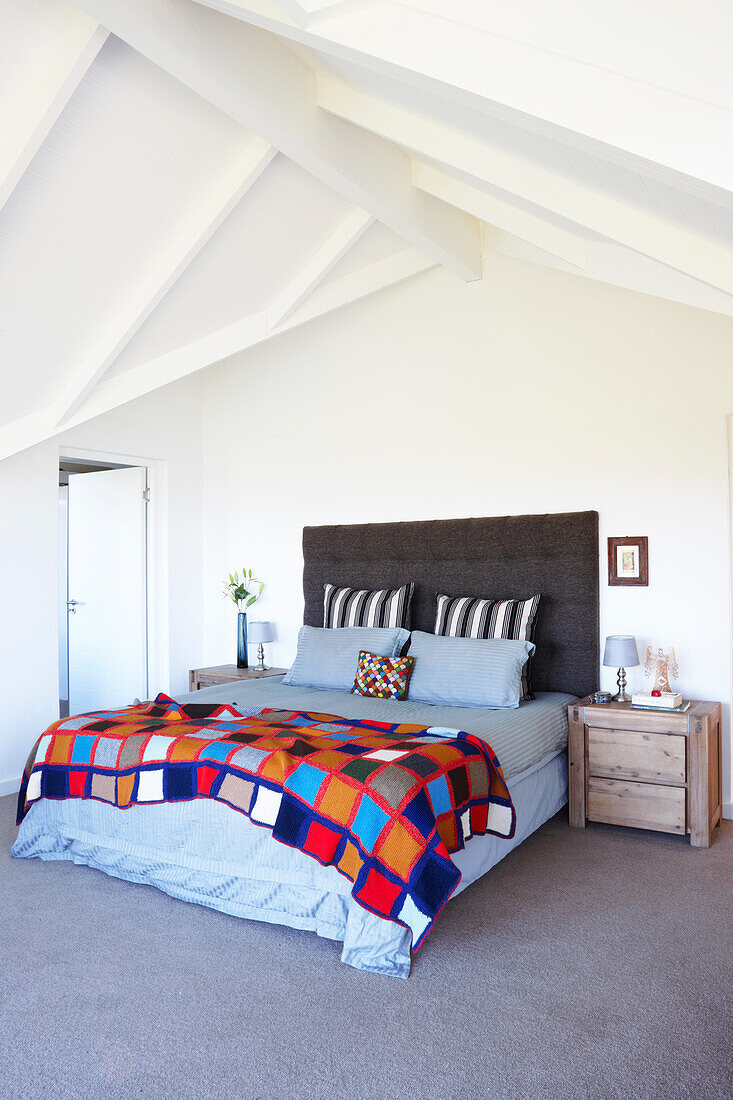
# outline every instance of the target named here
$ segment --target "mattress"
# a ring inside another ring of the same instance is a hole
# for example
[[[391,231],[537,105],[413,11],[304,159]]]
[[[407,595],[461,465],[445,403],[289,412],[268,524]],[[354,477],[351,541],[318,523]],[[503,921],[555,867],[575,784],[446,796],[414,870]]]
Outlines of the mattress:
[[[534,701],[523,703],[515,710],[498,710],[434,705],[416,702],[376,699],[343,692],[284,685],[280,676],[213,686],[176,699],[194,702],[215,700],[235,704],[244,714],[251,715],[263,707],[279,709],[325,712],[347,718],[364,718],[393,723],[415,723],[456,728],[476,735],[490,745],[500,761],[506,779],[523,772],[551,753],[567,746],[567,709],[576,697],[570,694],[539,692]]]
[[[40,800],[30,808],[13,847],[13,856],[82,863],[122,879],[153,885],[169,894],[237,916],[310,930],[343,943],[341,960],[357,968],[391,976],[408,977],[411,963],[411,937],[407,928],[365,910],[351,897],[351,884],[338,871],[274,840],[268,831],[218,801],[207,799],[119,809],[94,800]],[[456,894],[480,877],[564,805],[567,798],[567,706],[573,697],[549,692],[511,712],[488,711],[373,700],[344,693],[285,687],[276,678],[213,687],[187,697],[193,700],[222,699],[251,714],[265,706],[336,713],[346,717],[376,717],[385,721],[403,720],[462,728],[489,741],[502,763],[517,813],[517,831],[510,841],[491,836],[475,836],[452,858],[463,875]]]

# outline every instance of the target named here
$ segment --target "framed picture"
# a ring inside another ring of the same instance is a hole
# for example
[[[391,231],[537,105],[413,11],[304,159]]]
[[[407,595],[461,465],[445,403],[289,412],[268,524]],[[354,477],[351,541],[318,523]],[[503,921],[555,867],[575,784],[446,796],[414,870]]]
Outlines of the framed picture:
[[[637,537],[608,537],[608,548],[609,585],[642,586],[648,586],[648,539],[645,535]]]

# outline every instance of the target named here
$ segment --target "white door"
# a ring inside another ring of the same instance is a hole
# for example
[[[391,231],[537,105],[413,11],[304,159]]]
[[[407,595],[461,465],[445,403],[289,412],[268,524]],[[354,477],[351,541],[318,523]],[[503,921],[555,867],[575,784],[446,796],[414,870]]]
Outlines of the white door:
[[[71,715],[101,709],[113,709],[147,696],[147,663],[145,471],[142,467],[69,475],[68,522],[68,583],[69,709]]]
[[[59,605],[58,609],[59,625],[59,703],[64,709],[60,717],[66,716],[68,708],[68,594],[68,485],[59,486],[59,522],[58,526],[59,546]]]

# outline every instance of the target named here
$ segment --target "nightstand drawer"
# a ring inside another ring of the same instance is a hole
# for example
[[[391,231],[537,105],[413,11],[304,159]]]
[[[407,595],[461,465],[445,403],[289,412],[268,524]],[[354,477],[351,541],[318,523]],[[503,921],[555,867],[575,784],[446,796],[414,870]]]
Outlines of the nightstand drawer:
[[[197,678],[197,689],[202,689],[213,686],[218,686],[237,682],[236,680],[228,678],[224,679],[213,676],[207,676],[203,674]]]
[[[649,783],[636,783],[604,778],[588,777],[588,792],[587,816],[590,820],[645,829],[685,834],[686,826],[686,792],[684,787],[662,786]]]
[[[638,779],[652,782],[659,781],[684,784],[686,780],[686,744],[684,736],[641,732],[588,726],[588,767],[590,775],[624,779]]]

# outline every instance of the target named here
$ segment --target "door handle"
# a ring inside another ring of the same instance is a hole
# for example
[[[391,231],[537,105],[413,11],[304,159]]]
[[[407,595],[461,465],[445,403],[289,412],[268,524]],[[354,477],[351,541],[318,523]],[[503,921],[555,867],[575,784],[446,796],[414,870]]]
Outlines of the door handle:
[[[72,599],[67,600],[67,611],[72,614],[76,614],[76,606],[83,606],[85,602]]]

